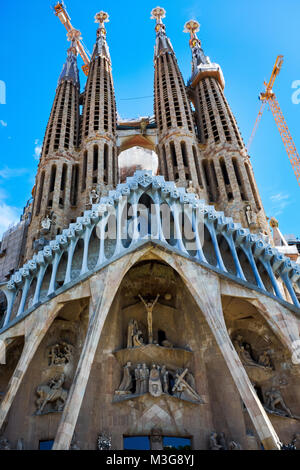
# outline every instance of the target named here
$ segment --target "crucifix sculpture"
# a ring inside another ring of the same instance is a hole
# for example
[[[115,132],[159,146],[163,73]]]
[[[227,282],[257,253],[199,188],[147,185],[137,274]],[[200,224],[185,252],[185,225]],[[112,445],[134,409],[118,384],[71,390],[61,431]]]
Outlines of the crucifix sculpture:
[[[153,309],[157,302],[159,297],[160,297],[160,294],[157,294],[156,299],[152,302],[146,302],[140,294],[139,293],[139,297],[144,304],[147,312],[147,316],[148,334],[148,340],[149,344],[152,344],[153,342],[153,330],[152,326],[153,322],[153,317],[152,315]]]

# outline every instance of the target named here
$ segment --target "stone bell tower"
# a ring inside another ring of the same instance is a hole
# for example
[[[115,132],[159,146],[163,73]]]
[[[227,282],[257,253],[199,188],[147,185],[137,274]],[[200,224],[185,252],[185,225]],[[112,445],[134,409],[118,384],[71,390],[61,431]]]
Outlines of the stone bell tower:
[[[112,189],[117,183],[118,176],[116,142],[116,107],[112,75],[111,60],[108,46],[106,40],[106,31],[104,23],[109,21],[109,15],[101,10],[95,17],[95,22],[100,24],[97,30],[97,37],[92,56],[89,73],[85,89],[84,97],[81,136],[82,142],[81,175],[80,188],[81,195],[87,199],[92,189],[97,189],[98,192],[105,193],[108,189]]]
[[[156,19],[156,40],[154,58],[155,75],[154,80],[154,109],[158,130],[159,173],[165,176],[165,180],[174,181],[180,186],[187,187],[190,180],[201,196],[205,195],[203,183],[203,171],[200,165],[200,155],[192,112],[185,86],[172,45],[166,34],[165,27],[161,19],[165,17],[165,12],[163,8],[158,7],[152,10],[152,19]]]
[[[199,22],[190,19],[185,25],[184,31],[190,33],[190,45],[192,53],[192,75],[188,84],[190,95],[196,111],[196,117],[199,141],[202,145],[203,155],[201,164],[208,193],[208,202],[213,203],[217,209],[224,211],[225,215],[233,217],[236,222],[240,222],[254,232],[262,231],[269,235],[269,229],[249,158],[235,118],[224,95],[225,82],[220,65],[211,62],[204,52],[201,43],[196,34],[199,30]]]
[[[31,256],[32,252],[42,249],[56,234],[61,233],[62,229],[69,224],[73,216],[74,198],[77,182],[76,170],[78,157],[79,121],[79,98],[80,90],[79,75],[77,65],[77,55],[75,38],[69,34],[68,38],[72,42],[67,54],[67,58],[60,76],[44,139],[42,151],[37,173],[34,191],[34,201],[31,224],[29,228],[26,257]],[[79,33],[76,30],[73,34]]]

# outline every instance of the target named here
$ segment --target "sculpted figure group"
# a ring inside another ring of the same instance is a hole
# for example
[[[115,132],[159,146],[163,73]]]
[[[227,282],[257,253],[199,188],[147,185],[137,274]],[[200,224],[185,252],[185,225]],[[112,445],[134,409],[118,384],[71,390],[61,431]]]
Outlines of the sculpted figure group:
[[[212,431],[210,435],[209,442],[209,446],[210,450],[242,450],[242,448],[240,444],[239,443],[232,440],[227,445],[226,440],[225,433],[221,432],[223,433],[218,434],[214,431]]]
[[[253,355],[252,349],[250,344],[245,342],[242,336],[238,335],[233,341],[234,346],[240,358],[244,365],[266,369],[273,370],[273,368],[270,356],[268,352],[264,350],[258,357],[256,361]]]
[[[116,395],[141,395],[149,392],[153,396],[158,397],[162,394],[168,394],[187,401],[201,402],[201,399],[195,390],[195,381],[192,373],[187,369],[168,370],[165,365],[161,366],[153,363],[149,369],[146,363],[134,365],[130,362],[127,362],[123,369],[123,377],[119,387],[115,392]]]
[[[138,347],[146,345],[146,341],[145,341],[141,327],[136,319],[131,319],[128,324],[127,335],[127,348],[131,348]],[[167,339],[163,339],[160,345],[167,348],[173,348],[173,344]],[[153,338],[152,326],[150,335],[148,331],[149,344],[157,344]],[[152,325],[151,321],[148,322]]]

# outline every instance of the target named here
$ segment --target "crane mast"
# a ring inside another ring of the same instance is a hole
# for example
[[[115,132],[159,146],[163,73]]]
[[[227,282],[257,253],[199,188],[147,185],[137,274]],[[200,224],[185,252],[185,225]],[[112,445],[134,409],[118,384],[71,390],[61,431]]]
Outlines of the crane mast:
[[[65,27],[68,33],[67,36],[70,41],[75,41],[76,43],[77,50],[81,57],[84,63],[82,67],[83,72],[87,76],[89,72],[90,55],[83,43],[82,40],[80,31],[74,28],[71,23],[71,19],[67,12],[66,7],[63,2],[59,2],[53,7],[55,15],[59,18],[61,22]]]
[[[259,98],[261,102],[261,107],[257,116],[251,136],[248,143],[247,149],[249,153],[249,150],[266,105],[268,103],[271,110],[284,145],[295,174],[297,181],[300,187],[300,158],[294,142],[276,97],[272,89],[276,78],[278,75],[281,69],[283,61],[283,56],[279,55],[276,60],[269,82],[264,81],[265,91],[260,94]]]

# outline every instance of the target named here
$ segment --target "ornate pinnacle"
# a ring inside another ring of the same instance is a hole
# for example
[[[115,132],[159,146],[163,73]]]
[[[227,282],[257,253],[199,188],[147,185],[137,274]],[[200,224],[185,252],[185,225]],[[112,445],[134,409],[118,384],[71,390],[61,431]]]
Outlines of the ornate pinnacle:
[[[200,24],[195,20],[189,20],[189,21],[185,23],[183,31],[190,34],[190,46],[192,47],[196,46],[197,43],[200,43],[199,39],[198,39],[196,34],[200,29]]]
[[[76,41],[80,41],[82,39],[80,30],[72,29],[67,33],[67,37],[68,41],[72,41],[70,42]]]
[[[104,12],[105,11],[101,11],[95,15],[95,23],[99,23],[99,25],[103,28],[104,28],[104,24],[102,23],[109,22],[109,17],[108,13]]]
[[[196,35],[194,34],[200,30],[200,24],[195,20],[189,20],[189,21],[185,23],[184,28],[184,32],[190,33],[192,36]]]
[[[159,21],[160,23],[162,22],[161,19],[166,17],[166,12],[164,8],[160,7],[155,7],[151,12],[151,19],[156,19],[158,23]]]
[[[77,43],[82,39],[80,30],[72,29],[67,34],[67,38],[71,43],[69,50],[71,52],[76,56],[77,54]]]

